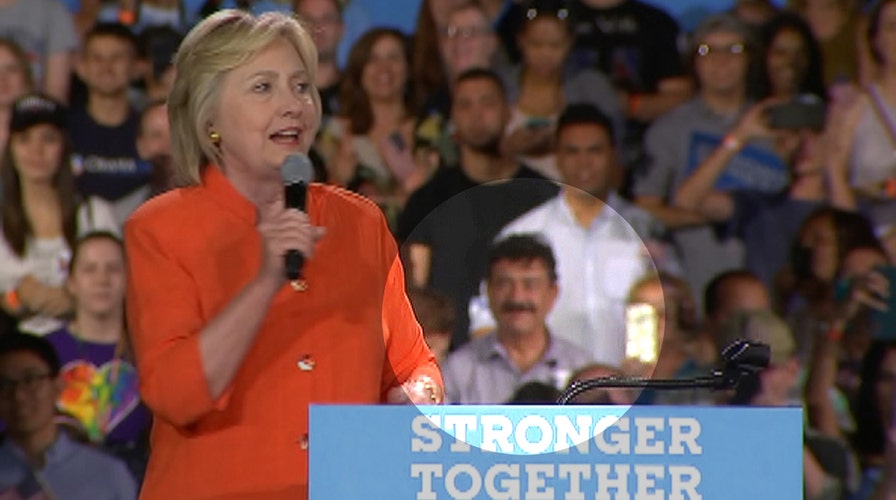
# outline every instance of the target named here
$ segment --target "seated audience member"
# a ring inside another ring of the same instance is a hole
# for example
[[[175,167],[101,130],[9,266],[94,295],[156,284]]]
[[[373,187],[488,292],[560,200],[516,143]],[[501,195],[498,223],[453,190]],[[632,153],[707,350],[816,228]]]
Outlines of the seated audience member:
[[[77,419],[90,441],[125,461],[136,478],[142,478],[147,459],[146,439],[150,421],[149,413],[140,401],[136,368],[128,352],[124,312],[124,295],[126,283],[123,245],[116,235],[105,232],[92,232],[79,239],[73,250],[66,286],[75,303],[73,319],[68,325],[45,336],[53,345],[60,359],[63,387],[58,404],[60,410]]]
[[[396,237],[405,244],[409,283],[414,287],[429,287],[450,297],[455,304],[455,327],[452,333],[452,348],[458,347],[469,338],[470,316],[468,310],[469,301],[477,292],[486,273],[486,254],[490,244],[506,224],[535,206],[556,195],[558,188],[538,173],[499,153],[499,144],[509,116],[509,108],[501,79],[494,72],[484,69],[472,69],[462,74],[454,84],[452,112],[460,154],[458,166],[441,167],[429,181],[411,195],[400,218]]]
[[[735,126],[750,106],[749,84],[752,79],[758,54],[750,31],[737,19],[727,15],[712,16],[701,23],[691,40],[688,57],[698,82],[699,92],[696,97],[659,118],[650,126],[645,137],[647,161],[634,175],[633,193],[636,204],[652,212],[670,230],[682,261],[683,273],[693,290],[703,290],[712,277],[722,272],[743,267],[743,245],[735,238],[721,238],[700,214],[674,205],[676,192],[689,176],[724,139],[724,134]],[[724,187],[776,192],[785,187],[788,173],[769,140],[753,140],[729,158],[721,168],[726,171]]]
[[[138,33],[137,42],[139,66],[144,87],[141,99],[135,103],[137,109],[141,109],[149,103],[167,98],[173,84],[175,73],[172,61],[183,37],[178,31],[165,26],[147,28]]]
[[[294,4],[295,12],[310,28],[310,32],[318,52],[318,67],[315,84],[320,93],[321,101],[322,127],[334,115],[339,112],[338,98],[341,73],[337,59],[339,46],[345,31],[342,15],[343,6],[341,0],[296,0]]]
[[[0,11],[0,36],[12,39],[23,48],[30,62],[35,84],[34,90],[45,94],[62,103],[68,102],[74,52],[78,49],[78,39],[71,13],[57,0],[5,0]]]
[[[574,404],[603,405],[632,405],[641,391],[633,389],[617,388],[608,389],[602,388],[595,388],[582,393],[569,403]],[[624,376],[622,369],[603,364],[589,364],[575,371],[570,377],[569,383],[564,390],[568,390],[574,382],[611,377],[620,377]]]
[[[719,274],[708,284],[704,292],[704,309],[703,328],[699,341],[704,345],[702,352],[714,357],[726,347],[725,339],[721,337],[720,331],[732,316],[740,313],[756,311],[772,311],[772,303],[768,290],[755,274],[744,270],[736,270]]]
[[[649,275],[632,285],[627,302],[630,307],[649,306],[654,315],[657,327],[658,355],[655,363],[643,364],[628,358],[625,363],[636,363],[641,365],[644,371],[640,375],[656,379],[685,379],[708,376],[714,367],[715,358],[697,338],[696,303],[686,282],[682,279],[664,273]],[[638,400],[639,404],[712,404],[712,395],[708,390],[676,390],[672,391],[644,390]]]
[[[343,3],[339,0],[296,0],[293,4],[296,14],[308,27],[318,52],[318,67],[315,84],[321,99],[321,119],[318,131],[318,138],[309,153],[315,172],[315,182],[329,182],[326,162],[318,150],[322,145],[326,153],[326,141],[333,139],[321,133],[329,128],[329,122],[339,115],[339,91],[343,73],[339,65],[338,54],[340,45],[346,32],[346,25],[343,18]]]
[[[738,339],[767,344],[770,348],[771,354],[769,366],[757,374],[742,379],[731,400],[730,404],[758,407],[783,407],[802,406],[802,400],[793,398],[800,379],[801,364],[796,353],[796,344],[787,325],[780,317],[769,311],[755,311],[735,315],[724,325],[721,335],[726,346]],[[823,440],[823,436],[807,434],[804,443],[804,469],[805,499],[842,498],[848,494],[854,480],[855,459],[850,449],[841,441]],[[844,467],[832,467],[831,458],[818,454],[820,444],[833,445],[838,447],[839,452],[834,459],[838,464],[850,464]]]
[[[760,82],[761,87],[760,96],[781,99],[788,99],[801,94],[808,94],[824,97],[828,95],[824,81],[821,50],[809,26],[796,13],[784,12],[774,17],[762,30],[763,62],[763,77]]]
[[[868,220],[858,213],[826,207],[819,209],[807,218],[792,244],[790,263],[787,270],[782,275],[776,295],[780,296],[781,308],[794,329],[799,354],[804,363],[812,351],[812,344],[819,331],[824,330],[835,302],[838,279],[843,275],[846,259],[855,249],[881,249],[880,244]]]
[[[805,393],[806,397],[808,422],[823,435],[838,439],[850,439],[857,454],[862,470],[862,484],[857,498],[868,499],[879,480],[885,457],[887,433],[893,421],[894,386],[892,381],[896,375],[896,343],[881,337],[891,332],[878,331],[879,326],[869,312],[886,309],[886,303],[880,299],[890,293],[891,285],[883,274],[877,272],[882,262],[882,254],[879,248],[860,249],[852,250],[845,260],[841,274],[842,297],[830,310],[824,330],[816,334]],[[852,403],[850,416],[854,421],[844,419],[845,409],[836,405],[839,401],[831,396],[841,390]],[[852,373],[850,359],[858,355],[858,369]]]
[[[824,83],[826,87],[832,87],[838,84],[863,82],[873,72],[863,66],[869,63],[863,53],[866,48],[864,33],[866,23],[860,10],[854,0],[788,0],[789,7],[804,18],[811,29],[820,46],[822,54],[822,66],[824,70]],[[874,2],[878,4],[887,2]]]
[[[147,104],[141,112],[137,130],[136,145],[137,151],[141,161],[149,163],[151,167],[150,190],[148,197],[158,194],[174,187],[176,181],[173,175],[171,139],[171,133],[166,102],[158,99]]]
[[[428,289],[410,288],[407,293],[416,317],[422,328],[425,341],[435,356],[438,363],[441,367],[449,351],[451,340],[451,335],[454,325],[454,306],[447,296]]]
[[[624,351],[625,335],[624,312],[626,298],[632,285],[646,274],[656,274],[656,267],[642,238],[658,241],[662,230],[658,221],[645,211],[627,202],[613,190],[613,176],[617,168],[612,123],[606,115],[591,105],[581,104],[568,107],[559,118],[556,131],[556,157],[563,184],[560,194],[517,218],[502,230],[499,238],[518,233],[538,233],[550,244],[557,259],[558,271],[559,297],[548,318],[548,324],[554,334],[584,348],[595,360],[617,366],[621,363]],[[472,330],[480,330],[484,325],[476,323]]]
[[[498,404],[508,401],[519,387],[528,382],[539,381],[562,389],[573,371],[591,362],[590,356],[578,347],[552,334],[544,320],[555,302],[558,292],[555,260],[550,247],[531,236],[515,235],[496,243],[489,252],[486,287],[497,325],[493,332],[474,339],[450,354],[443,366],[446,400],[452,403],[469,404]]]
[[[402,33],[394,29],[376,28],[365,34],[353,47],[340,87],[339,114],[337,119],[330,120],[318,141],[319,149],[326,162],[329,181],[356,191],[374,200],[384,210],[393,230],[408,195],[424,182],[430,174],[425,168],[419,168],[413,159],[412,143],[417,104],[414,94],[410,92],[409,55],[406,41]]]
[[[571,67],[596,69],[609,76],[617,92],[629,125],[624,139],[624,164],[629,165],[640,159],[645,127],[691,97],[693,86],[685,69],[679,49],[682,45],[682,34],[676,21],[663,8],[654,7],[659,3],[640,0],[571,0],[569,4],[571,21],[575,38],[570,60]]]
[[[4,498],[52,498],[78,500],[113,499],[118,500],[137,499],[137,486],[124,464],[115,458],[84,444],[73,441],[55,422],[55,404],[62,390],[63,383],[60,377],[60,363],[52,345],[45,339],[22,333],[11,333],[0,336],[0,418],[7,426],[0,448],[0,495]]]
[[[675,203],[678,207],[695,211],[711,223],[724,224],[724,229],[719,232],[723,238],[733,237],[742,241],[745,251],[745,268],[757,275],[770,289],[774,284],[775,278],[786,266],[789,256],[789,245],[796,237],[803,223],[810,214],[830,201],[837,202],[837,195],[848,191],[847,180],[827,166],[822,121],[798,129],[776,128],[769,120],[770,105],[763,103],[752,107],[728,134],[725,139],[680,185],[675,196]],[[753,187],[725,189],[719,187],[718,182],[729,163],[748,142],[764,138],[773,138],[777,155],[782,158],[789,171],[788,184],[783,190],[771,192]],[[847,201],[839,203],[842,208],[851,209],[853,204]],[[816,97],[815,103],[823,107],[821,99]]]
[[[0,202],[3,235],[0,239],[0,289],[4,294],[2,303],[5,310],[22,321],[20,328],[36,334],[45,334],[62,326],[60,319],[71,313],[73,304],[64,287],[66,272],[72,248],[78,235],[94,230],[118,231],[118,226],[108,205],[96,198],[81,199],[77,194],[70,166],[70,147],[66,134],[66,111],[61,105],[41,95],[26,95],[16,102],[10,124],[10,145],[0,164],[3,192]]]
[[[74,168],[79,192],[85,196],[98,196],[112,204],[118,225],[122,225],[132,211],[147,198],[150,173],[148,166],[140,163],[135,144],[139,116],[130,101],[128,93],[130,82],[136,71],[137,50],[135,37],[127,27],[119,24],[98,24],[88,33],[77,67],[78,75],[87,87],[86,104],[73,106],[68,128],[75,157]]]
[[[457,146],[452,136],[451,110],[452,102],[452,82],[465,71],[477,68],[500,68],[502,63],[500,59],[496,34],[482,3],[474,0],[466,0],[455,7],[448,13],[447,24],[439,33],[439,47],[449,82],[426,97],[422,104],[422,111],[419,116],[415,133],[415,154],[424,155],[424,161],[443,166],[457,164]],[[434,154],[436,159],[430,159]]]
[[[519,40],[522,57],[521,64],[507,71],[504,76],[512,106],[512,115],[502,147],[503,152],[510,156],[519,157],[521,161],[549,178],[559,179],[553,148],[554,130],[558,116],[568,104],[587,103],[598,108],[611,118],[616,137],[623,131],[623,113],[612,84],[606,75],[593,68],[571,69],[566,63],[574,35],[568,19],[569,9],[564,0],[530,0],[526,2],[525,17],[520,27]]]

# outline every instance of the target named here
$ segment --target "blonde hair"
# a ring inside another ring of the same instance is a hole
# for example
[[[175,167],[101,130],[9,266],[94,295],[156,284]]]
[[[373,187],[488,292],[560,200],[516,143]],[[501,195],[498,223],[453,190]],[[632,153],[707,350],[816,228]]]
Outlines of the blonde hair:
[[[221,163],[220,152],[208,136],[208,126],[217,105],[222,81],[228,72],[242,65],[277,40],[284,39],[295,48],[304,67],[311,86],[316,115],[315,126],[320,122],[321,102],[315,83],[319,55],[310,34],[295,17],[279,12],[269,12],[256,16],[237,10],[222,10],[211,15],[194,27],[185,37],[174,58],[176,77],[168,99],[168,115],[170,120],[175,182],[181,185],[194,185],[200,183],[201,167],[210,162]]]

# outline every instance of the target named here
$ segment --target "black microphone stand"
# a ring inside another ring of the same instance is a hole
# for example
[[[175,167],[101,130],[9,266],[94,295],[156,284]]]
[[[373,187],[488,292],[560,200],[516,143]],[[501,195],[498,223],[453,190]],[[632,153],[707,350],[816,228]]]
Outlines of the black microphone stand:
[[[721,356],[724,364],[722,369],[713,370],[709,376],[678,380],[666,379],[652,379],[621,377],[616,376],[576,381],[567,388],[557,401],[558,405],[567,405],[582,393],[599,388],[633,388],[667,390],[698,389],[724,390],[735,389],[742,378],[757,373],[768,366],[770,358],[770,349],[768,345],[744,340],[737,340],[722,351]]]

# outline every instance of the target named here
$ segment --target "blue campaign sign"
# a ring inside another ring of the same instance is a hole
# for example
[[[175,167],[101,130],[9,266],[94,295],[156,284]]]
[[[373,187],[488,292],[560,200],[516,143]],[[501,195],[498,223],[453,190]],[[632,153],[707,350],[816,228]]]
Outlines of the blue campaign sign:
[[[348,406],[311,405],[310,412],[310,500],[355,499],[375,500],[506,499],[690,500],[705,499],[748,500],[802,498],[803,421],[801,408],[552,406]]]
[[[784,189],[788,183],[789,175],[787,168],[781,159],[773,151],[761,148],[752,144],[747,144],[742,150],[729,161],[723,173],[719,176],[714,186],[716,190],[728,191],[740,189],[748,189],[766,192],[775,192]],[[687,164],[685,170],[688,175],[692,172],[722,143],[723,138],[718,135],[697,131],[692,134],[690,139]]]

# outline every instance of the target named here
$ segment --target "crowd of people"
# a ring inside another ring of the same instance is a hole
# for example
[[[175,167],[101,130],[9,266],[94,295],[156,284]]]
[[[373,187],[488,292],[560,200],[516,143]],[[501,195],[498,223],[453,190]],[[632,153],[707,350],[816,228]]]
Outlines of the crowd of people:
[[[221,401],[253,399],[238,386],[264,371],[263,352],[306,347],[239,339],[220,318],[274,343],[274,330],[292,320],[278,291],[275,226],[301,227],[301,250],[310,257],[317,241],[341,255],[309,259],[309,289],[328,277],[341,285],[313,300],[358,311],[355,320],[306,320],[309,342],[324,342],[329,328],[360,329],[371,301],[382,301],[384,326],[406,327],[405,293],[443,377],[446,404],[551,404],[573,381],[611,375],[673,379],[706,375],[719,363],[721,349],[740,338],[770,345],[770,366],[732,392],[596,390],[580,395],[576,403],[798,406],[805,408],[805,498],[877,499],[896,494],[896,301],[891,300],[890,279],[896,279],[896,0],[735,0],[688,32],[655,0],[421,0],[414,32],[382,25],[359,33],[346,12],[356,0],[234,1],[0,0],[0,423],[0,496],[11,487],[24,498],[44,488],[63,498],[135,498],[147,473],[150,428],[156,443],[175,443],[184,425],[197,434],[217,430],[239,414]],[[306,130],[317,195],[332,211],[290,221],[262,209],[257,223],[268,252],[257,262],[250,202],[262,207],[264,190],[279,181],[257,173],[278,152],[252,140],[262,130],[279,146],[299,146]],[[313,88],[299,85],[298,127],[272,130],[276,108],[264,95],[281,83],[242,73],[266,62],[296,64],[314,76]],[[409,354],[427,367],[427,354],[408,337],[374,349],[363,336],[325,349],[357,360],[358,371],[381,369],[360,353],[377,352],[386,362]],[[300,57],[237,21],[215,20],[242,43],[190,29],[228,8],[250,10],[262,26],[279,29]],[[232,363],[201,338],[188,346],[181,334],[190,327],[242,356]],[[296,15],[304,35],[263,15],[269,9]],[[299,360],[299,370],[324,374],[325,354]],[[360,238],[371,248],[364,258],[336,251]],[[377,398],[378,378],[357,389],[360,400]],[[194,205],[161,194],[189,188]],[[209,391],[194,389],[204,364]],[[356,35],[343,59],[339,49],[349,33]],[[638,336],[652,338],[654,346],[636,350]],[[214,419],[195,422],[214,407],[221,411]],[[306,34],[313,40],[314,57],[301,44]],[[160,453],[172,464],[188,456]],[[199,285],[216,282],[231,295]]]

